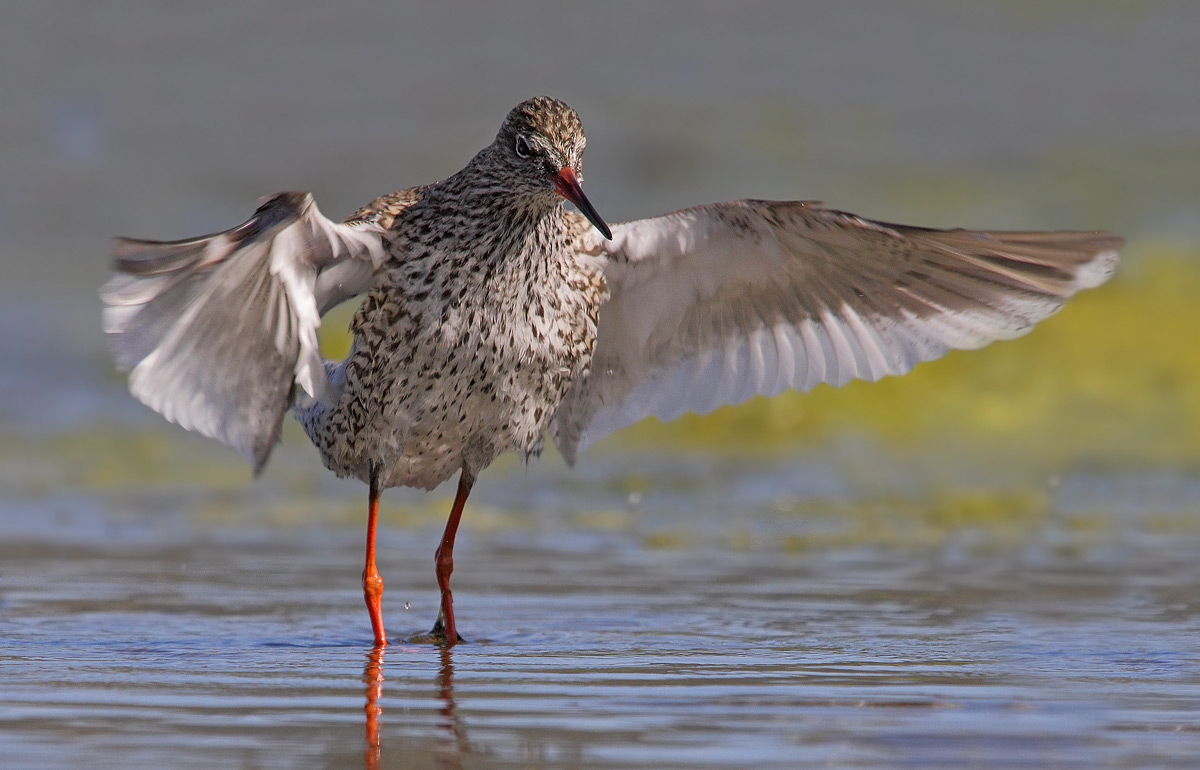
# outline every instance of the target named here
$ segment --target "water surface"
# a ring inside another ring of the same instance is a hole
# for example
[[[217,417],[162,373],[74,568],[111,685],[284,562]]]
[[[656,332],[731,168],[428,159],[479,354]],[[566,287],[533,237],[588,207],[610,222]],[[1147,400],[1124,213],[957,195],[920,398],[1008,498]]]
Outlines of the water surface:
[[[362,535],[355,526],[306,519],[265,527],[263,508],[248,504],[248,523],[228,524],[200,514],[165,510],[153,525],[127,512],[98,513],[87,501],[63,497],[24,508],[40,519],[2,538],[0,741],[12,766],[58,765],[212,767],[372,766],[367,723],[372,712],[380,767],[873,767],[1191,767],[1200,752],[1200,577],[1196,483],[1178,475],[1152,479],[1156,488],[1171,491],[1152,512],[1126,506],[1144,490],[1145,478],[1071,477],[1048,494],[1045,508],[1000,526],[935,518],[936,500],[893,511],[894,531],[864,536],[862,523],[825,513],[820,502],[777,497],[800,462],[775,464],[757,477],[759,493],[691,494],[694,518],[677,515],[671,493],[653,493],[633,505],[604,479],[632,471],[615,459],[567,491],[560,473],[514,471],[481,488],[480,515],[466,525],[457,554],[456,597],[466,643],[448,651],[396,641],[375,659],[357,581]],[[425,630],[437,609],[431,557],[437,519],[403,496],[385,503],[380,541],[386,616],[393,639]]]

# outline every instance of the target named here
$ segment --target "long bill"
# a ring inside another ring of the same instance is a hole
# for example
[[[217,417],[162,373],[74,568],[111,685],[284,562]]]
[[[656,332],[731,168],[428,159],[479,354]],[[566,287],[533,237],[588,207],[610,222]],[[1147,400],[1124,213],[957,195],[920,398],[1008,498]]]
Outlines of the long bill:
[[[564,198],[574,204],[580,211],[597,229],[606,239],[612,240],[612,232],[586,196],[574,171],[570,166],[564,166],[552,179],[557,192]]]

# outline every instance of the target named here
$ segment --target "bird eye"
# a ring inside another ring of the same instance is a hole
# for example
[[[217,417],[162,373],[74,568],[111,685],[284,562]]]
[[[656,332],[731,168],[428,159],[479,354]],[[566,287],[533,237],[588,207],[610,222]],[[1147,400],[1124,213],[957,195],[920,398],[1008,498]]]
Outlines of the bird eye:
[[[533,153],[533,149],[527,137],[519,134],[516,138],[514,149],[519,158],[529,158]]]

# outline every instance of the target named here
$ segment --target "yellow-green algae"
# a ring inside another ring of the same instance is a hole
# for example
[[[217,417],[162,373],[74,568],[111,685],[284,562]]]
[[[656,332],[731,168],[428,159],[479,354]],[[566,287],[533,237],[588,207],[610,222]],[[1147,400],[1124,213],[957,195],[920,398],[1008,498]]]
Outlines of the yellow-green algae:
[[[920,547],[941,545],[950,534],[967,528],[986,535],[983,540],[994,547],[1021,541],[1042,522],[1049,509],[1049,496],[1042,488],[1000,492],[984,489],[941,489],[916,497],[889,494],[849,500],[820,499],[782,502],[778,507],[781,512],[798,517],[797,533],[782,536],[781,546],[784,550],[800,552],[815,548],[846,547],[871,543],[895,547]]]

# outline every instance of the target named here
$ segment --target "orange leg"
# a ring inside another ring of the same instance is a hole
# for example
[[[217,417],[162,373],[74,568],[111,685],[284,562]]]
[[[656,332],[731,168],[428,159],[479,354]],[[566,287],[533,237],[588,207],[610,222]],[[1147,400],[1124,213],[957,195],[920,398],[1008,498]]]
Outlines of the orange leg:
[[[463,639],[457,634],[453,605],[452,594],[449,583],[453,567],[453,547],[460,520],[466,501],[475,479],[464,469],[461,473],[456,497],[440,544],[435,554],[436,575],[441,594],[441,608],[438,619],[429,636],[442,640],[448,647]]]
[[[381,648],[387,645],[381,610],[381,598],[383,590],[383,582],[377,571],[375,559],[375,544],[378,507],[380,494],[378,474],[373,468],[370,475],[369,510],[367,530],[365,564],[362,576],[364,596],[370,616],[374,637],[375,648]]]

